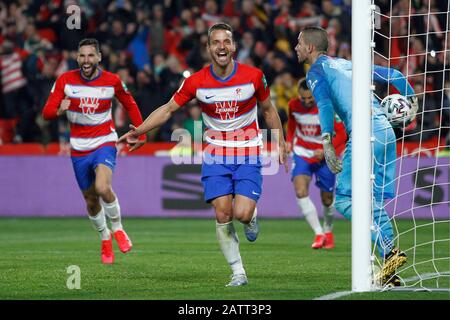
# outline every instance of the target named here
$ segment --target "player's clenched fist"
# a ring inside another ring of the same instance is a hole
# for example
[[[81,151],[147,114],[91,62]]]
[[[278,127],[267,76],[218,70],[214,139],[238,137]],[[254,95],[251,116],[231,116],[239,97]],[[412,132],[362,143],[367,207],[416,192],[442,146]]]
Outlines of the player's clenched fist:
[[[62,100],[59,107],[57,111],[57,114],[58,116],[62,114],[69,109],[71,102],[66,96],[65,99]]]

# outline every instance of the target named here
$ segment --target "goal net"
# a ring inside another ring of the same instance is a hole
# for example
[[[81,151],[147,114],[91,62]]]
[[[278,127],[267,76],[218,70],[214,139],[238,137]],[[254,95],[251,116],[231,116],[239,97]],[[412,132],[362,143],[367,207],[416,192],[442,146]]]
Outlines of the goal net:
[[[392,0],[388,1],[372,0],[373,19],[372,58],[374,64],[395,68],[403,73],[414,89],[419,103],[419,109],[415,121],[406,127],[395,129],[397,144],[395,187],[395,197],[384,201],[383,205],[390,218],[394,234],[394,246],[406,253],[408,262],[396,270],[395,276],[401,286],[395,286],[394,290],[450,290],[450,135],[449,131],[450,97],[450,1],[430,0]],[[383,267],[384,261],[378,253],[374,244],[371,254],[373,277]],[[397,93],[392,86],[381,86],[373,82],[375,95],[381,100],[387,95]],[[392,284],[378,284],[378,288],[383,289],[392,288]],[[374,201],[372,212],[379,209]],[[388,186],[376,186],[374,181],[373,188],[384,188]],[[373,157],[373,166],[377,160]]]

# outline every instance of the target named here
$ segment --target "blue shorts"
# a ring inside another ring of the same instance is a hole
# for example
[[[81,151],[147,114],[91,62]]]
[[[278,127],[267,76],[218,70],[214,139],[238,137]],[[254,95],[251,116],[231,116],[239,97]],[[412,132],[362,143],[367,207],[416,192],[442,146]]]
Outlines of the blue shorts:
[[[262,173],[261,175],[262,166],[259,160],[255,164],[253,161],[249,163],[247,157],[242,157],[248,161],[238,161],[237,164],[226,164],[231,162],[226,161],[219,163],[204,162],[202,166],[202,178],[201,178],[204,188],[204,200],[208,203],[218,197],[230,194],[235,195],[237,194],[245,196],[257,202],[261,195],[262,191]]]
[[[77,157],[71,157],[72,162],[77,182],[81,190],[87,190],[92,184],[95,180],[95,170],[98,165],[102,164],[109,167],[113,172],[116,164],[116,157],[117,151],[115,147],[109,146],[105,146],[99,148],[89,155]]]
[[[382,199],[390,199],[395,196],[396,152],[396,138],[392,127],[386,128],[373,132],[375,139],[372,150],[374,155],[373,168],[373,173],[375,176],[375,182],[373,188],[374,197],[379,201]],[[351,145],[352,141],[351,136],[347,142],[342,165],[343,169],[342,172],[337,175],[337,181],[336,194],[351,196],[351,190],[352,186],[351,181],[351,154],[352,150]]]
[[[311,177],[314,173],[316,180],[316,186],[325,192],[333,192],[335,185],[335,176],[330,170],[327,165],[325,159],[318,163],[309,163],[301,157],[295,154],[294,153],[292,168],[291,172],[292,174],[292,180],[299,175],[306,175]]]

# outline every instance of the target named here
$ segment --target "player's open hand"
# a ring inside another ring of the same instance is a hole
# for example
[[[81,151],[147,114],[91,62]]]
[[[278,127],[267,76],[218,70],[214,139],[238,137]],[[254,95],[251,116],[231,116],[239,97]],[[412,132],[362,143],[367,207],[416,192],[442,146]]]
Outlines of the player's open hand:
[[[137,128],[133,125],[130,125],[130,131],[129,131],[125,134],[119,138],[118,143],[125,142],[126,142],[130,149],[129,150],[130,152],[135,150],[141,147],[147,142],[143,140],[139,140],[139,135],[136,131]]]
[[[406,125],[409,125],[415,118],[417,114],[419,106],[418,102],[418,98],[415,96],[410,96],[412,97],[408,97],[408,99],[411,105],[411,108],[409,112],[409,120]]]
[[[279,163],[283,165],[284,165],[286,174],[288,171],[288,166],[287,162],[288,148],[285,142],[283,141],[282,140],[279,144]]]
[[[57,111],[57,114],[58,116],[62,114],[69,109],[71,102],[66,96],[65,99],[62,100],[59,107]]]
[[[336,174],[342,171],[342,162],[336,155],[335,149],[332,143],[331,137],[329,133],[323,135],[322,139],[323,145],[324,155],[327,165],[331,171],[335,174]]]

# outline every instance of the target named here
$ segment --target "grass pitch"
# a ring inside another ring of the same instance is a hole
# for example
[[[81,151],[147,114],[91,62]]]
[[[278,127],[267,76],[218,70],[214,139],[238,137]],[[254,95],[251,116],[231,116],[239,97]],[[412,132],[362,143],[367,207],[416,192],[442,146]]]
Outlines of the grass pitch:
[[[339,219],[335,224],[336,249],[331,250],[310,250],[313,234],[303,219],[260,219],[261,235],[255,243],[249,243],[244,237],[242,225],[235,221],[240,240],[241,255],[248,275],[249,285],[236,288],[226,288],[231,272],[219,248],[216,238],[214,219],[141,219],[125,218],[124,225],[134,244],[132,252],[121,254],[115,245],[116,261],[114,265],[101,265],[100,260],[100,240],[87,218],[26,218],[20,219],[0,218],[1,231],[0,236],[0,299],[92,299],[207,300],[293,300],[314,299],[338,292],[351,290],[351,223]],[[340,299],[450,299],[449,292],[377,292],[373,293],[343,295]],[[81,272],[80,289],[68,289],[67,282],[70,275],[66,270],[73,265],[78,266]],[[443,239],[449,239],[449,223],[435,225],[434,236]],[[430,248],[421,246],[408,258],[409,262],[431,254]],[[435,249],[436,253],[449,257],[449,242],[441,241]],[[407,231],[411,222],[401,222],[396,226]],[[438,268],[450,270],[449,260],[444,260]],[[443,286],[450,287],[447,277]],[[415,235],[404,234],[412,240]]]

